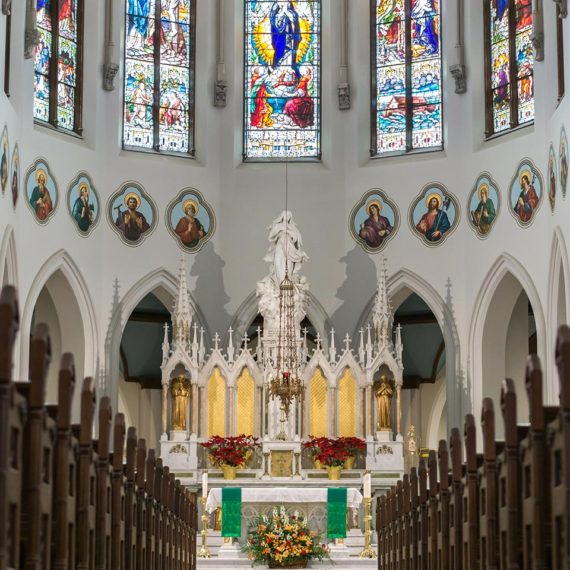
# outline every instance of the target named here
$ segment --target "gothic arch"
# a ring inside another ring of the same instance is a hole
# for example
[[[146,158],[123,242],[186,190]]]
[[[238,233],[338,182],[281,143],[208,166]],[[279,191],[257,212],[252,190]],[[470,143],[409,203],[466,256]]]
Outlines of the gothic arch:
[[[557,330],[560,324],[570,323],[570,273],[568,253],[561,229],[558,225],[554,230],[551,250],[548,280],[548,306],[547,311],[549,327],[547,333],[547,356],[548,376],[556,384],[558,375],[555,364],[555,350]],[[551,395],[556,395],[556,385],[553,385]]]
[[[0,247],[0,286],[4,284],[8,284],[18,287],[17,259],[14,228],[9,224],[6,228]]]
[[[118,283],[115,284],[115,293],[113,298],[112,313],[105,340],[105,365],[107,384],[104,392],[111,397],[112,404],[117,410],[120,361],[120,345],[125,326],[130,315],[143,298],[150,293],[154,294],[165,307],[172,307],[176,295],[178,279],[173,275],[161,267],[149,273],[133,285],[121,299],[119,300]],[[198,324],[205,329],[205,340],[209,340],[210,335],[203,314],[190,294],[189,296],[191,306]]]
[[[330,319],[324,308],[314,295],[309,291],[307,294],[307,299],[306,312],[307,316],[321,337],[321,344],[324,350],[328,350],[328,340],[329,336],[327,333],[331,330],[332,326]],[[231,321],[230,325],[234,332],[234,338],[238,339],[242,338],[247,328],[259,312],[258,307],[258,298],[255,291],[252,291],[240,305]],[[228,340],[226,331],[222,346],[226,346]]]
[[[20,335],[19,378],[24,379],[28,377],[30,338],[33,313],[42,290],[47,287],[54,300],[59,322],[63,325],[64,342],[70,342],[75,346],[83,348],[83,354],[78,347],[75,351],[77,377],[96,376],[98,367],[98,336],[96,315],[88,286],[75,263],[66,251],[59,250],[47,259],[39,270],[30,287],[22,312]],[[51,364],[57,370],[60,363],[56,361]]]
[[[471,409],[471,404],[467,390],[462,381],[459,338],[452,308],[451,299],[444,300],[431,284],[412,271],[406,268],[402,268],[389,277],[388,284],[388,294],[394,310],[412,293],[418,294],[428,306],[436,318],[442,332],[445,344],[446,379],[447,412],[447,426],[463,425],[463,414]],[[357,338],[359,330],[369,322],[375,299],[375,291],[364,310],[353,334],[353,338]]]
[[[503,253],[490,268],[479,289],[479,293],[475,301],[469,334],[469,375],[472,393],[474,410],[480,410],[482,405],[483,397],[490,394],[483,394],[485,377],[484,371],[485,343],[488,339],[487,332],[498,328],[488,321],[488,316],[495,321],[499,320],[502,327],[508,326],[506,319],[510,319],[509,306],[512,310],[521,291],[525,292],[532,307],[536,324],[537,342],[537,352],[543,363],[546,353],[546,327],[544,313],[538,292],[530,276],[521,263],[508,254]],[[552,402],[552,394],[551,387],[545,385],[547,398]],[[498,375],[493,381],[501,383],[503,379]],[[521,382],[523,378],[512,378],[516,382]],[[519,391],[520,396],[524,402],[524,394]],[[517,293],[516,285],[521,286]],[[492,380],[487,378],[487,382]]]

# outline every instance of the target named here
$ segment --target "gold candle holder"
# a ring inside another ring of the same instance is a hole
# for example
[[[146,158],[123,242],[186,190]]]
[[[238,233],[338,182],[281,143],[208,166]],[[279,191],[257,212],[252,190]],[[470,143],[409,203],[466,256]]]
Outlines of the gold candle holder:
[[[202,524],[202,529],[201,533],[202,541],[201,547],[197,555],[200,558],[210,558],[211,556],[210,552],[207,545],[207,538],[208,516],[206,512],[206,504],[207,498],[203,496],[201,500],[202,504],[202,518],[201,516]]]
[[[372,517],[371,512],[372,498],[363,498],[364,510],[364,538],[365,542],[364,547],[359,556],[362,560],[364,558],[373,559],[378,557],[372,546]]]

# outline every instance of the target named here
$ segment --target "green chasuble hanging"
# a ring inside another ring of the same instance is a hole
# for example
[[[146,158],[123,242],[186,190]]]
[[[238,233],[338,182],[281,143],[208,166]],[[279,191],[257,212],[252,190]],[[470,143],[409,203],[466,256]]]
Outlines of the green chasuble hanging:
[[[221,533],[222,537],[235,537],[239,538],[241,535],[241,514],[242,492],[242,488],[222,488],[222,529]]]
[[[328,526],[327,535],[329,539],[338,538],[346,538],[346,523],[347,501],[347,488],[334,488],[330,487],[327,491],[328,521]]]

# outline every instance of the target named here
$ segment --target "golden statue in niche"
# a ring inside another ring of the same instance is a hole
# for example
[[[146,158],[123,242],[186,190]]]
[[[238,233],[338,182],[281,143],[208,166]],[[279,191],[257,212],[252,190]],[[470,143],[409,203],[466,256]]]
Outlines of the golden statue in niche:
[[[378,386],[375,393],[377,405],[377,431],[391,431],[391,405],[394,389],[390,380],[386,375],[382,375],[379,380]]]
[[[187,415],[188,404],[190,396],[191,385],[189,379],[188,379],[182,375],[174,378],[171,383],[172,409],[172,429],[176,431],[185,431],[187,428],[187,423],[186,419]]]

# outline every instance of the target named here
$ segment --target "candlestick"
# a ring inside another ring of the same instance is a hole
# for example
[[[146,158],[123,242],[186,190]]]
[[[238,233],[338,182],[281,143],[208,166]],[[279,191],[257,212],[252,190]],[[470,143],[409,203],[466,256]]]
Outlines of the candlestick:
[[[207,498],[208,490],[208,472],[206,471],[205,470],[202,476],[202,498]]]
[[[365,542],[364,547],[359,556],[361,558],[366,558],[373,559],[377,557],[377,555],[372,546],[372,532],[371,523],[372,519],[371,510],[372,498],[368,497],[363,499],[364,509],[364,538]]]
[[[201,500],[202,504],[202,532],[201,530],[202,542],[201,547],[197,555],[200,558],[210,558],[211,556],[210,552],[207,545],[207,537],[208,515],[206,512],[206,498],[204,495]]]
[[[368,471],[366,471],[363,476],[363,492],[364,498],[371,498],[371,473]]]

